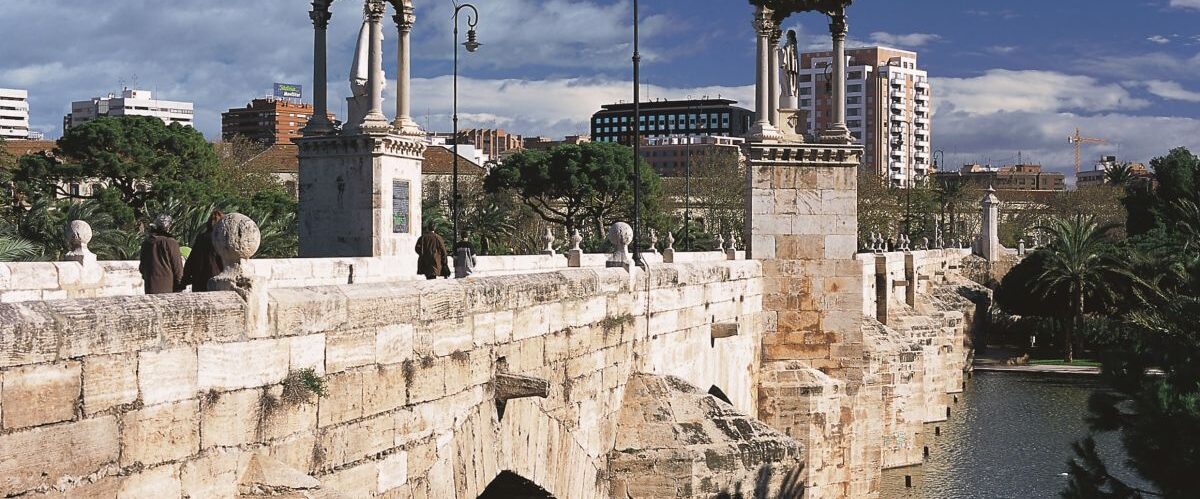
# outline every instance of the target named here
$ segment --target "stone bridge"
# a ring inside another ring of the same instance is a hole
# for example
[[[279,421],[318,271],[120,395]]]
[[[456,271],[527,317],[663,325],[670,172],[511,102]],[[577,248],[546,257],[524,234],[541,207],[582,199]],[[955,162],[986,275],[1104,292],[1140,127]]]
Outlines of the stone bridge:
[[[335,282],[353,260],[251,261],[252,275],[270,267],[289,278],[254,277],[248,290],[144,296],[131,293],[122,263],[7,264],[0,267],[4,290],[30,285],[23,276],[54,268],[59,279],[90,273],[117,287],[82,288],[43,281],[40,298],[0,305],[0,494],[27,497],[231,497],[283,492],[310,497],[478,497],[497,479],[519,476],[555,497],[708,497],[794,489],[801,482],[812,497],[842,497],[875,490],[880,468],[921,462],[922,423],[946,418],[947,394],[961,388],[965,315],[974,310],[960,290],[972,286],[956,274],[965,250],[861,255],[854,267],[870,285],[855,291],[851,310],[862,318],[862,377],[854,381],[831,376],[798,359],[779,365],[767,361],[769,331],[779,329],[779,314],[764,310],[766,261],[728,260],[724,253],[681,254],[686,263],[660,263],[634,269],[582,267],[444,281],[414,281],[391,277],[391,267],[359,265],[358,283]],[[509,257],[491,263],[501,275],[521,261],[544,262],[546,257]],[[862,315],[883,308],[890,312],[883,322]]]

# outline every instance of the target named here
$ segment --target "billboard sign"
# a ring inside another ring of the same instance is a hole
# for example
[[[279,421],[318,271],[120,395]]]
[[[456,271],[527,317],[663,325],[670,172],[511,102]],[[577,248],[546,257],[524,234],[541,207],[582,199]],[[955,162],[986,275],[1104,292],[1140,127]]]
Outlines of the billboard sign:
[[[274,83],[274,96],[278,98],[297,99],[302,99],[302,85],[297,84],[279,83]]]

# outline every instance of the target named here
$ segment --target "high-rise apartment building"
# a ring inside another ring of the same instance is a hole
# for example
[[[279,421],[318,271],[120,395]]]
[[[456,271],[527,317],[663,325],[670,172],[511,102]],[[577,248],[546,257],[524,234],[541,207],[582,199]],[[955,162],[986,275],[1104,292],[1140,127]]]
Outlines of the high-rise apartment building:
[[[265,144],[291,144],[293,139],[301,136],[300,130],[306,125],[313,114],[313,106],[291,100],[268,97],[253,100],[244,108],[233,108],[222,114],[222,138],[229,139],[237,134]],[[329,120],[334,121],[332,115]]]
[[[934,171],[931,144],[931,92],[927,72],[918,68],[916,52],[883,47],[847,49],[846,124],[859,144],[864,146],[863,166],[886,178],[892,185],[903,186],[922,181]],[[832,121],[831,52],[807,52],[800,55],[799,88],[799,107],[805,114],[809,131],[814,132],[827,128]]]
[[[663,137],[675,135],[701,135],[743,137],[748,133],[754,118],[754,112],[734,105],[736,101],[725,99],[695,99],[678,101],[662,100],[642,103],[640,107],[641,137],[646,138]],[[591,119],[591,138],[597,142],[613,142],[629,145],[633,144],[634,131],[632,124],[634,107],[632,103],[605,104]]]
[[[119,95],[109,93],[108,97],[98,97],[83,101],[74,101],[71,106],[71,113],[65,116],[63,125],[64,131],[73,126],[82,124],[103,116],[149,116],[159,118],[166,124],[177,123],[187,126],[194,126],[194,105],[190,102],[160,100],[155,99],[151,91],[125,88]]]
[[[24,90],[0,88],[0,137],[7,139],[30,139],[28,92]]]
[[[514,152],[523,148],[523,138],[519,135],[511,134],[502,129],[468,129],[460,130],[455,143],[460,144],[469,144],[473,145],[491,158],[498,159],[509,153]]]

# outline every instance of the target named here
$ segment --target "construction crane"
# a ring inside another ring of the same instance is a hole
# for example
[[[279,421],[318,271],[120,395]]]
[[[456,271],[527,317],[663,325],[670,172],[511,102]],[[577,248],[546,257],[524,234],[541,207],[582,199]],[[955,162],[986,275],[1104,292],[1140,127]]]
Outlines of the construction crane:
[[[1076,179],[1079,175],[1081,166],[1081,148],[1083,143],[1098,144],[1106,144],[1108,140],[1097,138],[1083,137],[1079,129],[1077,128],[1073,136],[1068,137],[1068,142],[1074,146],[1074,168]]]

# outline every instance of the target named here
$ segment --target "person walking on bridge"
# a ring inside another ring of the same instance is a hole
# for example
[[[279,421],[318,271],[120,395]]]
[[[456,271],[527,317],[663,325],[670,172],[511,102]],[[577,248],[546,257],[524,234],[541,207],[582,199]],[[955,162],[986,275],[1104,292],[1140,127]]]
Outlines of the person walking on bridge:
[[[447,265],[448,252],[443,238],[434,231],[434,227],[431,223],[425,227],[425,232],[418,239],[415,246],[415,250],[418,254],[418,266],[417,273],[423,275],[429,280],[448,274],[449,269]]]
[[[183,264],[178,242],[170,232],[172,221],[171,217],[165,214],[158,216],[156,220],[151,226],[148,234],[141,247],[139,269],[143,277],[145,294],[154,294],[171,293],[176,291],[183,278]]]

